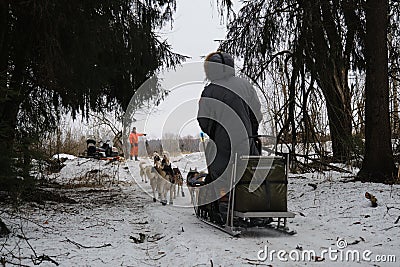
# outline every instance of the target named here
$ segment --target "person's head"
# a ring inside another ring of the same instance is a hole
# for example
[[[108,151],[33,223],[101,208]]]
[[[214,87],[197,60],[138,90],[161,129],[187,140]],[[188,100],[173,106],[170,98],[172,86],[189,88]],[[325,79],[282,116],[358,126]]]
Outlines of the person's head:
[[[133,127],[132,130],[133,133],[136,133],[136,127]]]
[[[231,76],[234,76],[235,73],[234,68],[234,60],[230,54],[223,52],[216,51],[218,52],[213,52],[208,55],[205,59],[204,66],[205,73],[207,78],[211,81],[220,79]]]

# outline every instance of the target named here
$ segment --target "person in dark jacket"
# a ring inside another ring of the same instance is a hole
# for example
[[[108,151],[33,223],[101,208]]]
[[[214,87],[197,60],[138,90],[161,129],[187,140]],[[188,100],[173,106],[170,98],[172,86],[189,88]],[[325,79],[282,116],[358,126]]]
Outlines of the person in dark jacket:
[[[207,198],[219,199],[222,192],[229,192],[231,172],[230,163],[233,162],[236,156],[247,155],[259,155],[259,151],[257,148],[256,139],[251,137],[258,134],[258,126],[262,118],[260,102],[254,88],[249,82],[242,78],[235,76],[234,65],[234,60],[229,54],[222,52],[215,52],[208,55],[205,60],[204,67],[206,77],[210,82],[204,89],[200,98],[197,119],[202,131],[208,135],[210,139],[208,143],[205,151],[208,170],[207,183],[213,183],[214,195]],[[244,165],[238,169],[238,175],[244,172]]]

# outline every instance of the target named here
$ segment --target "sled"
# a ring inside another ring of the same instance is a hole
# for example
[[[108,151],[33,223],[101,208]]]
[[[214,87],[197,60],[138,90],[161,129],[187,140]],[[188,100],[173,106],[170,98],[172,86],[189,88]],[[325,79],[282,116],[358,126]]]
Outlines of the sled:
[[[97,145],[96,147],[97,143],[94,137],[89,137],[86,141],[87,147],[86,152],[86,156],[84,157],[106,160],[111,160],[109,159],[115,160],[117,157],[117,161],[119,159],[118,150],[114,147],[110,145],[110,140],[105,141],[107,142],[102,142],[102,144],[99,148]]]
[[[218,224],[212,218],[212,208],[204,206],[199,207],[199,199],[201,196],[201,185],[192,187],[193,194],[191,194],[196,216],[203,222],[233,236],[237,237],[243,232],[249,229],[269,229],[290,235],[297,233],[287,227],[287,219],[296,217],[294,213],[287,210],[288,156],[237,156],[236,154],[232,167],[232,173],[230,179],[231,187],[229,194],[225,195],[227,211],[224,224]],[[237,174],[237,168],[238,164],[242,164],[245,168],[244,174],[239,178]]]

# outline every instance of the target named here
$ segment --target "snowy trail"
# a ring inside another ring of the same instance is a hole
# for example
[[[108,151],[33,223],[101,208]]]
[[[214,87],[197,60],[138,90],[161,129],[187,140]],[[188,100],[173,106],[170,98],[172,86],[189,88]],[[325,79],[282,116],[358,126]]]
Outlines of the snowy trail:
[[[79,158],[67,161],[67,165],[53,178],[67,185],[80,184],[90,170],[101,170],[95,174],[111,174],[104,177],[105,185],[61,190],[67,196],[76,200],[77,204],[45,202],[41,204],[32,203],[24,204],[16,210],[10,206],[0,206],[0,215],[14,233],[8,238],[0,238],[0,256],[16,264],[33,266],[32,257],[36,259],[45,254],[61,266],[271,266],[399,266],[400,232],[400,186],[363,183],[343,183],[342,174],[337,173],[290,175],[288,189],[288,209],[296,213],[296,218],[288,220],[288,226],[297,231],[296,235],[290,236],[267,229],[245,232],[238,238],[234,238],[199,221],[195,216],[190,201],[188,189],[184,187],[185,197],[177,196],[173,205],[162,206],[159,202],[153,202],[149,183],[142,183],[139,174],[138,162],[130,161],[119,165]],[[323,255],[323,262],[291,260],[289,256],[312,250],[319,256],[324,249],[337,249],[336,243],[339,238],[345,240],[348,246],[341,252],[356,250],[362,252],[370,250],[372,260],[377,255],[395,255],[397,262],[349,261],[331,260],[327,255]],[[173,158],[173,165],[178,166],[185,178],[189,168],[205,168],[204,158],[201,152]],[[258,253],[266,247],[268,252],[284,250],[283,256],[288,262],[279,261],[275,252],[273,260],[258,261]],[[373,209],[363,195],[368,191],[378,197],[378,207]],[[56,266],[50,261],[43,261],[39,266]],[[309,182],[317,186],[314,191]],[[117,178],[111,175],[117,173]]]
[[[343,266],[343,260],[346,266],[397,266],[400,259],[399,251],[400,245],[400,234],[398,226],[394,223],[400,212],[393,209],[387,212],[387,206],[400,207],[400,187],[365,183],[342,183],[342,174],[336,173],[331,173],[325,176],[309,174],[300,176],[291,175],[289,182],[288,201],[289,210],[296,212],[296,218],[288,220],[288,226],[298,232],[295,236],[291,236],[279,233],[269,229],[263,229],[245,232],[238,238],[234,238],[201,222],[195,217],[193,208],[184,208],[179,205],[187,206],[191,203],[186,189],[186,198],[179,196],[174,202],[174,206],[162,206],[158,203],[152,203],[145,208],[145,212],[151,219],[151,224],[166,237],[158,243],[158,247],[166,254],[159,262],[161,266],[173,266],[178,263],[183,266],[237,266],[256,264],[278,266],[284,264],[275,257],[272,262],[268,259],[263,262],[257,262],[258,252],[267,246],[269,250],[283,250],[288,253],[301,252],[299,249],[315,251],[318,258],[324,250],[338,250],[330,259],[327,253],[318,259],[331,266]],[[365,250],[371,250],[372,254],[367,257],[373,260],[376,255],[395,255],[398,263],[378,262],[354,261],[350,254],[349,262],[346,262],[346,253],[353,250],[359,251],[361,256]],[[320,266],[322,262],[302,261],[292,261],[286,253],[289,266]],[[372,192],[378,197],[379,208],[372,208],[364,196],[367,191]],[[347,243],[347,247],[340,252],[337,246],[337,241],[342,239]],[[203,167],[201,163],[201,157],[195,158],[191,154],[192,159],[191,164]],[[317,183],[317,190],[312,188],[308,183]],[[175,164],[181,168],[185,161],[181,161]],[[146,183],[142,186],[146,189]]]

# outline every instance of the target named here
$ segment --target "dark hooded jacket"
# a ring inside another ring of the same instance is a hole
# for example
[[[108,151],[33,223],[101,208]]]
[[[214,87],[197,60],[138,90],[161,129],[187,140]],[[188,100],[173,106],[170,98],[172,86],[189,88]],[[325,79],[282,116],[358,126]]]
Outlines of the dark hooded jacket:
[[[204,66],[207,79],[211,82],[203,90],[199,103],[199,107],[197,119],[202,130],[210,137],[211,141],[207,144],[206,153],[206,157],[210,178],[213,182],[217,177],[230,175],[230,171],[227,167],[233,160],[235,155],[259,155],[254,139],[248,136],[257,135],[259,123],[262,117],[260,109],[260,103],[257,95],[254,89],[250,83],[244,79],[235,76],[233,59],[228,53],[218,53],[209,56],[206,60]]]

